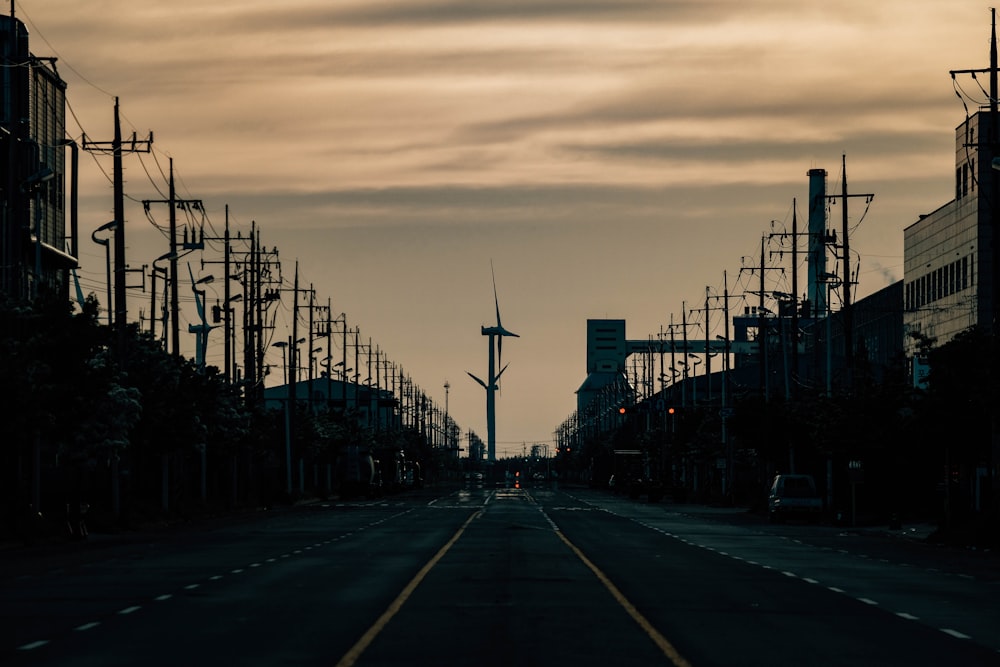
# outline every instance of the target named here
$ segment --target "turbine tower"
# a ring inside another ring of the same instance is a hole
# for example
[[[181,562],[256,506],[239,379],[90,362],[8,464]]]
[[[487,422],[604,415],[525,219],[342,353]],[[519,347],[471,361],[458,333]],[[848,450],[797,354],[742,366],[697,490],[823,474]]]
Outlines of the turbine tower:
[[[496,311],[496,325],[491,327],[481,327],[481,334],[489,337],[488,368],[488,383],[469,372],[467,374],[486,390],[487,400],[486,414],[487,418],[487,441],[488,461],[492,462],[496,460],[496,418],[495,405],[499,378],[507,367],[505,364],[498,373],[495,366],[502,361],[502,341],[504,337],[519,337],[518,335],[503,328],[501,321],[494,274],[491,261],[491,270]]]

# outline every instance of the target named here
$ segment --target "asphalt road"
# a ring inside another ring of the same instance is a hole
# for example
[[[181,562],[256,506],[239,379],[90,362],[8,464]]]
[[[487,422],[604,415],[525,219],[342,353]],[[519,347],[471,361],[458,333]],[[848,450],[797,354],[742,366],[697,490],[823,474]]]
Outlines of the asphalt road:
[[[57,550],[8,550],[0,554],[0,663],[14,665],[691,665],[1000,665],[1000,578],[995,555],[964,554],[882,534],[806,525],[769,526],[744,512],[668,504],[645,504],[586,489],[559,490],[542,486],[525,489],[475,488],[422,492],[361,502],[320,504],[165,533],[127,535]]]

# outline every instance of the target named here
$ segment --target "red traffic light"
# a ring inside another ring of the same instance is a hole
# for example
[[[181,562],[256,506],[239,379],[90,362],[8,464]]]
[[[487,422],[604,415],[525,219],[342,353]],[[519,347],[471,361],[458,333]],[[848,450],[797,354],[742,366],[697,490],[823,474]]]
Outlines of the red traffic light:
[[[625,407],[623,406],[618,409],[619,413],[623,415],[626,414],[627,411]]]

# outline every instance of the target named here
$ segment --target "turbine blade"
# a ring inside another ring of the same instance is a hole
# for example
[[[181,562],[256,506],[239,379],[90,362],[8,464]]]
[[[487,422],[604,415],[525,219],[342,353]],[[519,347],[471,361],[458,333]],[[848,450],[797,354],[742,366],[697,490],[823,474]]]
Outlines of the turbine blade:
[[[498,382],[503,373],[507,368],[510,365],[509,364],[502,366],[502,368],[497,374],[495,378]]]
[[[492,260],[491,258],[491,273],[494,293],[497,323],[497,327],[502,329],[496,284],[495,277],[495,273]]]
[[[467,372],[467,374],[485,389],[488,389],[486,383],[479,378],[474,375],[470,372]]]

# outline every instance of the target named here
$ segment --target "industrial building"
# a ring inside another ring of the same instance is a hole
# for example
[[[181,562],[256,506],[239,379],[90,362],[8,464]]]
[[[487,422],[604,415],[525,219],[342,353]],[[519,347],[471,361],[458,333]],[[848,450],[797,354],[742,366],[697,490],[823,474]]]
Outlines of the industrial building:
[[[43,290],[68,298],[70,271],[77,266],[77,243],[75,178],[76,146],[65,139],[65,83],[58,74],[54,58],[40,58],[30,53],[28,32],[22,22],[11,16],[0,16],[0,56],[3,60],[0,105],[0,153],[4,166],[0,195],[2,206],[0,220],[0,292],[14,299],[33,299]],[[69,165],[70,192],[67,193],[67,161]],[[67,208],[71,227],[67,231]]]

